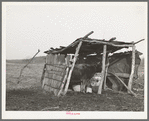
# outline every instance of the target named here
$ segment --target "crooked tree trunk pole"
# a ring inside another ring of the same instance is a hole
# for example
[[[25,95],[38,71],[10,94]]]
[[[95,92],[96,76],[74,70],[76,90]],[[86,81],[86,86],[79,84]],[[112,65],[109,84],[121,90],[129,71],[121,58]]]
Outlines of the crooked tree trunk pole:
[[[107,63],[105,69],[105,70],[104,83],[104,90],[107,88],[106,83],[106,79],[108,70],[109,64],[108,55],[107,57]]]
[[[101,81],[98,88],[98,94],[101,94],[102,90],[102,86],[104,81],[105,73],[105,67],[106,55],[106,51],[107,45],[105,45],[103,46],[103,50],[102,63],[102,74]]]
[[[76,63],[79,51],[82,44],[82,42],[81,40],[77,48],[76,47],[76,51],[74,56],[73,63],[68,75],[67,81],[63,94],[64,96],[67,92],[70,81],[73,69],[74,69],[75,63]]]
[[[38,48],[38,51],[30,60],[25,66],[21,69],[20,74],[18,78],[20,79],[22,74],[22,73],[25,67],[26,68],[28,65],[35,57],[40,51]],[[20,82],[20,80],[16,83],[19,84]]]
[[[65,88],[63,94],[64,96],[67,92],[70,81],[73,69],[74,69],[75,63],[76,63],[79,51],[82,44],[83,39],[87,38],[87,37],[93,33],[93,31],[92,31],[86,35],[81,39],[80,40],[80,41],[77,48],[76,47],[76,51],[73,59],[73,63],[69,72],[66,85],[65,84]]]
[[[129,88],[128,93],[130,93],[129,89],[130,91],[132,87],[133,78],[134,76],[135,62],[135,45],[133,45],[132,50],[132,61],[131,70],[131,74],[129,78],[128,87]]]

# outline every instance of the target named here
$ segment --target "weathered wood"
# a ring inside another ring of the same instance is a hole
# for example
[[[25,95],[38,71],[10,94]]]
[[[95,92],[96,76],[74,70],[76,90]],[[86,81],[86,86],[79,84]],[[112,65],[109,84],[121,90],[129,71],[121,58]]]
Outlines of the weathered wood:
[[[45,64],[49,64],[53,65],[53,63],[54,55],[52,54],[48,54],[46,59],[47,61],[46,60],[47,63]]]
[[[112,74],[125,86],[130,92],[132,94],[136,97],[137,96],[131,89],[130,90],[128,86],[127,88],[127,86],[116,74],[110,73]]]
[[[64,85],[68,76],[69,68],[69,66],[67,66],[65,75],[63,79],[62,84],[60,88],[60,90],[57,95],[59,97],[62,91],[63,91]],[[69,61],[71,60],[72,55],[68,55],[66,59],[66,65],[70,65]]]
[[[125,78],[129,78],[130,76],[130,74],[126,73],[115,73],[117,76]]]
[[[43,70],[41,78],[41,85],[43,82],[44,76],[46,69],[46,65],[45,63]]]
[[[45,77],[43,78],[47,78],[51,80],[56,81],[62,82],[61,79],[56,79],[56,77],[58,77],[56,74],[55,78]],[[62,78],[62,77],[61,76],[61,78]]]
[[[140,42],[145,40],[146,39],[142,39],[138,41],[133,44],[136,44]]]
[[[109,64],[109,60],[107,60],[106,68],[105,71],[104,84],[104,90],[107,88],[106,83],[106,79],[108,70]],[[107,57],[107,59],[108,59],[108,58]]]
[[[67,47],[62,49],[57,52],[58,51],[51,51],[53,52],[50,52],[54,54],[59,53],[65,50],[70,47],[72,47],[76,45],[81,41],[86,38],[94,32],[92,31],[90,32],[82,38],[80,38],[76,41],[72,43],[68,46]]]
[[[134,75],[135,63],[135,44],[132,48],[132,59],[131,72],[128,84],[128,89],[129,87],[128,94],[130,89],[131,91],[133,79]]]
[[[106,51],[107,45],[104,45],[103,47],[103,51],[102,64],[102,74],[101,81],[99,85],[98,92],[98,94],[101,94],[102,90],[102,86],[104,81],[105,73],[105,67],[106,55]]]
[[[19,77],[18,76],[19,81],[16,83],[19,84],[20,83],[20,79],[24,69],[29,65],[29,64],[35,57],[40,51],[38,48],[38,51],[29,61],[25,66],[21,69]]]
[[[56,67],[64,69],[66,66],[67,65],[54,64],[56,65],[50,64],[45,64],[47,65]]]
[[[60,88],[60,91],[59,91],[57,96],[59,97],[64,87],[65,82],[67,78],[69,70],[69,68],[67,67],[65,76],[64,77],[62,84]]]
[[[82,41],[80,41],[80,44],[79,42],[77,49],[76,47],[76,51],[73,59],[73,63],[68,75],[67,82],[65,86],[65,88],[63,94],[65,95],[67,92],[70,81],[73,69],[74,69],[75,63],[76,63],[79,51],[82,44]]]
[[[51,86],[52,85],[45,84],[45,85],[55,89],[58,90],[59,90],[59,88]]]
[[[60,89],[61,89],[61,85],[66,82],[63,82],[63,79],[65,75],[66,68],[68,67],[65,62],[65,55],[55,54],[56,55],[50,54],[48,56],[47,54],[46,66],[44,74],[44,78],[43,82],[44,81],[42,85],[42,89],[43,88],[47,91],[52,92],[57,96]],[[46,89],[45,84],[46,84],[52,87],[50,87]],[[55,89],[58,88],[59,90]],[[51,88],[54,87],[56,88]]]
[[[94,32],[92,31],[90,32],[82,38],[86,39],[84,38],[86,38]]]
[[[85,40],[87,39],[83,40],[83,42],[96,43],[100,44],[109,45],[117,47],[132,47],[134,45],[132,44],[126,44],[120,45],[107,42],[100,41],[95,39],[89,40]]]
[[[119,84],[115,81],[116,80],[112,78],[108,76],[109,77],[107,77],[112,84],[112,90],[118,91],[118,88]],[[113,76],[113,75],[112,74],[112,76]]]

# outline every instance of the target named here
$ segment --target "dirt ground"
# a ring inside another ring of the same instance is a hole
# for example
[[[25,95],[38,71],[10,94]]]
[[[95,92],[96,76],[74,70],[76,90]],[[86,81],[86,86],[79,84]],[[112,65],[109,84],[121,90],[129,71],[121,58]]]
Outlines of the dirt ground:
[[[6,67],[6,111],[144,111],[144,73],[144,68],[142,65],[139,69],[139,77],[136,81],[136,83],[133,83],[133,91],[137,94],[143,95],[142,96],[142,98],[137,98],[129,94],[125,93],[117,93],[110,91],[103,91],[101,95],[95,94],[96,93],[89,94],[85,94],[77,92],[69,91],[68,91],[66,95],[58,98],[51,94],[46,93],[42,90],[40,81],[44,63],[32,64],[31,64],[26,68],[24,70],[21,78],[22,79],[18,79],[20,72],[21,68],[26,64],[20,63],[15,63],[7,62]],[[19,84],[16,83],[20,80]]]

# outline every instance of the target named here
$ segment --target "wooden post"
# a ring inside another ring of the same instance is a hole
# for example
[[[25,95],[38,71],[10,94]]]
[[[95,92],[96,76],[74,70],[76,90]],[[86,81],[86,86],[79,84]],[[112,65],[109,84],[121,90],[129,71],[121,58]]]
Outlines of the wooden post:
[[[135,45],[133,45],[132,50],[132,61],[131,70],[131,74],[129,78],[128,87],[129,88],[128,93],[130,93],[129,89],[130,91],[132,87],[133,78],[134,76],[135,62]]]
[[[101,94],[102,90],[102,86],[104,81],[105,73],[105,67],[106,55],[106,51],[107,45],[105,45],[103,46],[103,50],[102,63],[102,73],[101,82],[98,89],[98,94]]]
[[[72,55],[67,55],[66,61],[66,65],[69,67],[66,68],[66,72],[64,77],[63,82],[61,86],[60,90],[57,96],[59,97],[62,92],[64,88],[64,85],[67,79],[70,66],[71,66],[70,63],[71,58],[72,60]]]
[[[77,49],[76,47],[76,51],[73,59],[73,63],[68,75],[67,82],[65,86],[65,88],[63,94],[64,96],[67,92],[70,81],[73,69],[74,69],[75,63],[76,63],[79,51],[82,44],[82,41],[80,41],[80,44],[79,42]]]
[[[105,71],[104,84],[104,90],[108,87],[106,85],[106,81],[107,73],[109,64],[108,55],[106,59],[107,59],[106,68],[105,66]]]

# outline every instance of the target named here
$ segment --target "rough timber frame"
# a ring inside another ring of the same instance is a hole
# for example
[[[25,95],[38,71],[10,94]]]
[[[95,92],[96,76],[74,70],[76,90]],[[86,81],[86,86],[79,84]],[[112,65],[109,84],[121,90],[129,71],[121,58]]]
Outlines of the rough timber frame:
[[[66,78],[66,82],[65,89],[60,88],[62,89],[60,91],[58,95],[59,97],[60,93],[64,93],[63,94],[64,96],[67,92],[71,77],[72,73],[73,70],[79,54],[79,52],[83,42],[94,43],[98,44],[103,45],[103,49],[102,66],[102,77],[101,81],[102,80],[100,84],[99,85],[98,90],[98,94],[101,94],[102,92],[102,87],[106,78],[107,74],[105,62],[106,62],[106,56],[107,58],[106,54],[110,53],[107,50],[107,46],[119,47],[123,48],[121,47],[132,47],[132,60],[131,69],[131,73],[129,77],[128,88],[127,86],[128,92],[132,92],[131,90],[134,73],[135,65],[135,44],[136,44],[144,40],[145,39],[140,40],[137,42],[127,43],[121,44],[111,43],[107,41],[101,41],[97,39],[92,39],[91,42],[88,38],[88,36],[92,34],[94,32],[92,31],[86,35],[82,38],[79,39],[79,43],[77,43],[78,44],[76,48],[74,56],[72,60],[72,64],[70,65],[70,69],[67,68],[67,72],[68,76],[66,77],[64,78]],[[57,52],[57,50],[53,50],[52,53],[53,54],[60,53],[65,50],[65,47]],[[70,45],[67,47],[72,47],[76,45],[76,44],[75,42]],[[64,86],[63,84],[62,88]],[[120,78],[119,80],[121,81]],[[118,76],[117,74],[116,76]],[[125,84],[124,86],[126,86]],[[105,88],[105,85],[104,86]],[[62,91],[63,89],[63,92]]]
[[[132,92],[131,91],[134,74],[135,64],[135,46],[134,41],[132,45],[126,45],[128,44],[124,45],[123,46],[126,47],[132,47],[132,60],[131,69],[131,73],[129,78],[128,87],[127,86],[128,90],[128,93]],[[102,92],[102,87],[104,82],[106,78],[106,74],[107,75],[105,71],[106,67],[105,68],[106,54],[107,45],[105,43],[103,46],[103,50],[102,65],[102,73],[101,71],[102,75],[101,82],[98,88],[98,94],[101,94]],[[123,47],[121,46],[123,45],[116,45],[112,44],[112,46],[114,46]],[[102,43],[103,45],[103,42]]]
[[[82,44],[82,40],[86,38],[94,32],[92,30],[91,32],[84,36],[80,42],[79,43],[76,49],[75,55],[74,56],[72,65],[70,70],[68,76],[65,88],[63,94],[64,96],[67,92],[70,81],[73,69],[74,69],[75,63],[76,63],[79,52],[80,49]]]

